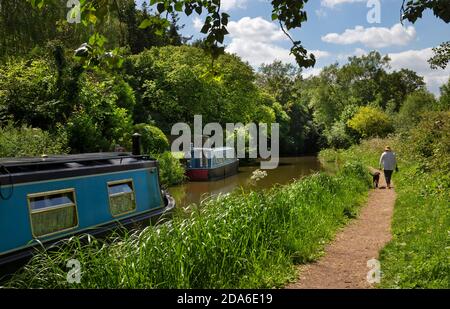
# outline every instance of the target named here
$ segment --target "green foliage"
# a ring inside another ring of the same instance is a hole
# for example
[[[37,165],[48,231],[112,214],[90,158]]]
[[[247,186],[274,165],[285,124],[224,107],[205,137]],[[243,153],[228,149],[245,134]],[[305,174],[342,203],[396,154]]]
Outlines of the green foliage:
[[[449,41],[442,43],[439,47],[433,48],[434,56],[427,61],[430,63],[432,69],[437,69],[439,68],[444,69],[448,66],[447,65],[450,60],[450,41]]]
[[[11,119],[19,124],[27,124],[35,127],[48,128],[55,118],[61,104],[55,94],[57,85],[56,73],[49,63],[40,59],[27,61],[23,60],[18,60],[9,62],[5,65],[0,67],[0,121],[6,122]]]
[[[159,173],[161,184],[166,187],[181,184],[186,179],[185,174],[185,170],[183,166],[178,158],[174,157],[170,151],[166,151],[166,152],[156,155],[156,159],[158,160],[159,166]]]
[[[18,128],[8,125],[5,127],[0,129],[0,157],[19,157],[40,156],[44,154],[48,155],[57,154],[63,154],[69,151],[67,144],[67,138],[62,130],[54,134],[50,134],[49,132],[43,131],[41,129],[24,126]]]
[[[365,200],[369,183],[366,175],[361,173],[362,165],[354,164],[345,167],[342,173],[335,176],[316,174],[285,186],[281,186],[268,191],[235,193],[206,201],[201,206],[191,205],[187,213],[176,216],[168,223],[109,240],[105,243],[96,239],[82,245],[78,237],[74,237],[61,248],[36,255],[23,271],[15,276],[7,285],[11,287],[24,287],[69,288],[67,281],[59,279],[67,274],[66,264],[68,259],[77,258],[83,266],[80,288],[269,288],[283,286],[287,280],[295,278],[293,263],[305,263],[316,259],[320,256],[324,246],[344,223],[357,212],[359,205]]]
[[[387,114],[382,111],[372,107],[361,107],[358,111],[353,118],[348,121],[348,126],[358,132],[363,137],[384,137],[393,132],[393,127],[392,122]]]
[[[141,140],[142,146],[144,153],[154,155],[163,153],[169,149],[169,142],[167,138],[163,132],[158,128],[154,126],[147,124],[141,123],[143,124],[138,124],[134,126],[134,131],[141,134]]]
[[[399,112],[396,118],[396,125],[398,129],[403,130],[408,130],[415,126],[420,120],[421,115],[425,112],[436,108],[436,99],[432,94],[424,90],[411,93],[407,98],[401,107]]]
[[[347,132],[347,127],[346,123],[342,122],[335,122],[331,128],[325,133],[327,138],[328,144],[330,146],[336,149],[345,149],[349,147],[353,144],[353,141]]]
[[[445,110],[450,110],[450,79],[449,77],[449,81],[440,88],[441,95],[439,101],[439,109],[444,111]]]
[[[445,112],[432,112],[422,115],[420,123],[411,130],[410,136],[408,139],[408,147],[412,152],[414,154],[418,155],[423,164],[425,170],[434,169],[445,171],[450,170],[450,111]]]
[[[450,21],[450,13],[448,4],[448,0],[408,0],[402,7],[402,16],[401,16],[403,20],[408,20],[414,24],[417,20],[417,19],[421,18],[424,11],[429,9],[432,10],[435,16],[443,20],[444,22],[449,23]]]
[[[126,109],[117,106],[118,96],[113,92],[114,86],[114,81],[106,79],[102,80],[97,76],[87,74],[82,77],[78,105],[67,123],[67,130],[71,147],[74,152],[89,152],[105,150],[111,150],[118,144],[127,148],[130,148],[132,130],[132,121],[131,116]]]
[[[198,48],[183,46],[181,47],[170,47],[154,48],[133,58],[133,62],[127,73],[130,81],[139,97],[140,105],[134,116],[136,122],[149,122],[151,117],[165,133],[170,133],[172,125],[179,122],[192,123],[195,115],[202,114],[204,122],[218,122],[222,124],[241,122],[245,123],[256,117],[258,100],[260,96],[256,87],[253,83],[255,77],[251,68],[234,55],[222,55],[216,62],[215,67],[218,73],[213,75],[210,71],[210,63],[203,50]]]

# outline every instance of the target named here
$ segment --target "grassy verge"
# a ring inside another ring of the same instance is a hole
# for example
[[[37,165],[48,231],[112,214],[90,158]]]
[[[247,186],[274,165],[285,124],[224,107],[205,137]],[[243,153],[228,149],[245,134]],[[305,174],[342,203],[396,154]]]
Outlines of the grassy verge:
[[[434,145],[441,153],[433,159],[433,155],[424,158],[414,145],[422,140],[417,134],[418,130],[411,135],[412,139],[389,139],[384,140],[376,139],[364,142],[345,151],[337,151],[327,150],[321,154],[321,159],[328,163],[353,161],[356,157],[365,165],[377,166],[380,153],[386,144],[392,145],[399,158],[400,172],[394,174],[395,189],[397,193],[392,229],[393,239],[380,253],[380,258],[383,276],[380,287],[385,288],[450,288],[450,192],[450,180],[448,168],[448,148],[442,146],[441,141],[449,136],[444,134],[434,139],[425,138],[429,143],[427,149],[433,149]],[[434,130],[428,130],[430,135]]]
[[[59,251],[43,252],[35,256],[30,263],[6,285],[12,287],[79,288],[262,288],[282,286],[295,275],[294,263],[308,262],[317,258],[326,242],[330,240],[340,226],[353,216],[366,197],[369,184],[365,170],[361,164],[348,164],[335,175],[316,174],[288,185],[261,192],[241,192],[206,202],[202,207],[192,206],[189,214],[175,216],[173,220],[164,224],[103,242],[94,240],[82,245],[79,238],[72,238]],[[80,261],[82,272],[81,283],[77,285],[67,283],[67,261],[74,258]]]

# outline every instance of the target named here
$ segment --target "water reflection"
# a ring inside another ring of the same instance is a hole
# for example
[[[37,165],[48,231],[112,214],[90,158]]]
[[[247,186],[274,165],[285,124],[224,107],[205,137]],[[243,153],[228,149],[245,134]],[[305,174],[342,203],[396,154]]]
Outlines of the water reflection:
[[[178,207],[184,207],[193,203],[199,203],[200,201],[213,195],[223,194],[231,192],[235,189],[242,187],[248,189],[258,189],[269,188],[277,184],[285,184],[291,181],[321,170],[321,165],[317,157],[310,156],[308,157],[292,157],[280,158],[280,163],[277,169],[273,170],[267,170],[267,176],[256,183],[251,178],[253,171],[257,170],[260,166],[240,166],[238,174],[221,180],[209,182],[191,182],[178,186],[170,187],[169,190],[176,200]]]

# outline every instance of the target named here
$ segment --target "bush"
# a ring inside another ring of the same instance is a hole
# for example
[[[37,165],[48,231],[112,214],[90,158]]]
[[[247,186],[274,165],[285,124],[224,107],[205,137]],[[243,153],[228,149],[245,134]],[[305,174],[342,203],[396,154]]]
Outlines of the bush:
[[[36,156],[67,153],[69,149],[67,145],[67,138],[62,129],[59,134],[51,134],[40,129],[23,126],[24,127],[16,128],[9,124],[6,128],[0,128],[0,157],[13,157]]]
[[[130,148],[131,144],[132,122],[131,114],[124,108],[118,107],[118,96],[114,93],[111,81],[107,79],[100,81],[102,78],[98,76],[86,75],[82,79],[78,105],[74,110],[68,121],[67,127],[71,149],[76,152],[110,151],[118,144],[126,148]]]
[[[329,130],[324,134],[326,135],[329,146],[339,149],[345,149],[351,146],[353,141],[347,132],[345,123],[339,121],[334,123],[330,130]]]
[[[145,123],[141,123],[134,126],[134,130],[141,135],[141,141],[144,153],[154,155],[163,153],[169,149],[169,142],[167,138],[163,132],[159,128]]]
[[[174,157],[171,152],[165,152],[155,157],[158,159],[160,170],[159,169],[161,185],[168,186],[176,185],[182,183],[185,179],[185,170],[180,161],[180,160]]]
[[[423,90],[409,94],[405,101],[401,107],[399,112],[396,118],[396,127],[401,130],[406,131],[412,128],[417,125],[420,120],[420,116],[424,111],[428,110],[432,110],[437,105],[433,94]]]
[[[28,61],[22,60],[18,60],[14,62],[9,62],[4,66],[0,67],[0,121],[12,120],[17,123],[42,128],[48,128],[52,125],[60,107],[62,104],[55,95],[57,86],[57,74],[51,67],[49,63],[43,60],[32,60]]]
[[[424,162],[425,167],[432,168],[437,170],[446,171],[450,170],[450,111],[445,112],[432,112],[423,114],[419,123],[411,132],[410,136],[407,140],[408,153],[413,153],[417,155],[412,158]]]
[[[393,132],[393,125],[388,115],[384,112],[376,108],[367,106],[365,107],[360,107],[358,111],[353,118],[348,121],[348,126],[358,132],[363,138],[370,137],[386,137],[388,134]]]

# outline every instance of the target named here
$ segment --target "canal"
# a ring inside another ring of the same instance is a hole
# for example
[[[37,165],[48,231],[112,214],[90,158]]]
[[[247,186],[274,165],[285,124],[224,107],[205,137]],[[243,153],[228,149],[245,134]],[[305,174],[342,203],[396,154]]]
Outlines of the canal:
[[[229,193],[238,188],[243,188],[249,190],[254,190],[270,188],[276,184],[286,184],[294,180],[321,170],[321,165],[317,157],[311,156],[303,157],[290,157],[280,158],[280,162],[278,168],[271,170],[266,170],[267,176],[257,181],[251,179],[253,172],[260,168],[259,164],[254,166],[240,166],[238,174],[221,180],[206,182],[190,182],[177,186],[170,187],[169,191],[176,201],[177,207],[185,207],[190,204],[194,203],[198,204],[203,200],[212,196]]]

